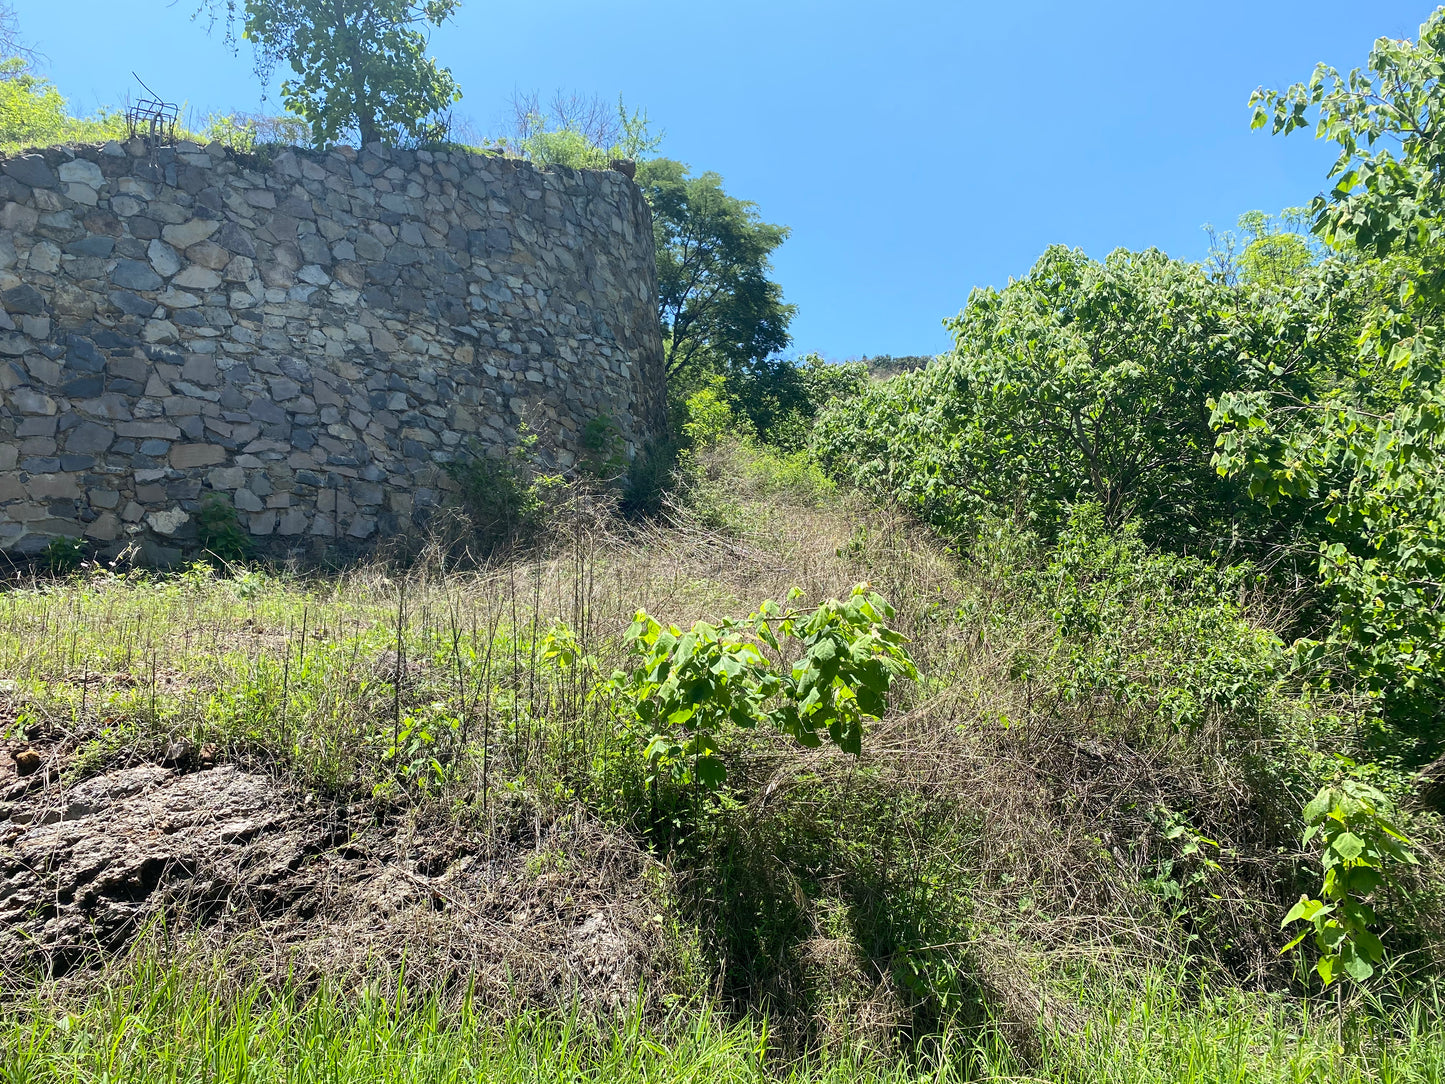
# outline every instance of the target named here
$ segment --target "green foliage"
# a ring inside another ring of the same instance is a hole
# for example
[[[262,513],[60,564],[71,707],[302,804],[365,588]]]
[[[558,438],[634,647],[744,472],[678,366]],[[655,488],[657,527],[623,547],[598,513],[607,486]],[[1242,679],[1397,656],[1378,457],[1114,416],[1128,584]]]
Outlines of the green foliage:
[[[1250,238],[1240,257],[1240,271],[1243,281],[1282,288],[1297,283],[1302,273],[1316,258],[1316,251],[1305,234],[1293,229],[1284,229],[1262,212],[1254,211],[1241,216],[1239,224]],[[1291,226],[1301,223],[1302,213],[1292,214],[1287,211],[1286,216]]]
[[[68,120],[65,99],[50,81],[29,73],[24,59],[11,57],[0,62],[0,145],[20,147],[38,146],[57,141],[63,134]]]
[[[664,133],[652,133],[650,120],[644,109],[629,110],[620,94],[613,113],[596,97],[556,95],[549,108],[542,107],[538,94],[513,98],[517,114],[515,128],[510,139],[496,141],[502,148],[545,167],[555,165],[578,169],[604,169],[617,159],[640,160],[653,154],[662,143]]]
[[[581,437],[582,454],[578,465],[584,474],[603,481],[613,481],[625,475],[629,466],[624,454],[622,433],[615,420],[606,414],[590,418],[584,427]]]
[[[1341,349],[1343,377],[1312,396],[1235,391],[1219,398],[1212,422],[1220,431],[1216,461],[1221,474],[1248,479],[1251,493],[1277,509],[1290,504],[1306,509],[1317,555],[1319,579],[1335,603],[1337,620],[1324,634],[1324,649],[1338,655],[1381,702],[1395,754],[1419,764],[1442,749],[1441,702],[1445,692],[1445,458],[1445,391],[1438,313],[1445,294],[1439,241],[1445,234],[1445,152],[1441,152],[1439,111],[1445,102],[1439,76],[1445,45],[1444,8],[1423,24],[1418,42],[1379,39],[1370,54],[1367,71],[1343,76],[1322,64],[1307,84],[1254,94],[1255,125],[1286,133],[1308,126],[1309,112],[1317,108],[1316,134],[1339,145],[1331,192],[1313,202],[1314,231],[1330,244],[1372,254],[1384,262],[1362,269],[1375,279],[1369,305],[1359,321],[1359,355]]]
[[[847,601],[828,600],[809,615],[767,599],[746,619],[727,619],[716,625],[698,621],[686,633],[675,626],[664,627],[640,609],[626,637],[635,658],[630,670],[616,672],[611,685],[644,727],[653,730],[645,752],[654,774],[668,773],[679,783],[696,781],[715,791],[727,777],[718,744],[718,731],[728,724],[748,730],[763,721],[808,748],[819,747],[823,734],[846,753],[860,754],[865,719],[877,719],[885,709],[894,679],[918,677],[902,636],[887,626],[896,611],[865,584],[855,587]]]
[[[638,1011],[617,1012],[600,1021],[577,1012],[552,1014],[512,1007],[500,1020],[475,992],[458,998],[408,982],[365,984],[319,981],[275,985],[247,976],[201,973],[183,961],[141,959],[91,989],[65,988],[54,997],[13,998],[0,1015],[0,1053],[7,1084],[43,1084],[124,1081],[128,1084],[171,1084],[178,1080],[232,1080],[258,1084],[323,1081],[333,1084],[430,1084],[461,1081],[606,1081],[612,1084],[699,1081],[739,1084],[962,1084],[966,1081],[1140,1084],[1434,1084],[1445,1071],[1445,1036],[1439,1022],[1439,991],[1428,992],[1389,1018],[1357,1014],[1342,1046],[1335,1031],[1267,993],[1200,989],[1172,974],[1147,974],[1137,989],[1093,982],[1079,997],[1088,1014],[1077,1028],[1066,1023],[1043,1029],[1037,1053],[1027,1060],[1011,1053],[995,1020],[931,1054],[865,1050],[857,1043],[802,1059],[778,1049],[775,1020],[757,1014],[735,1019],[702,1002],[652,1019]]]
[[[659,284],[659,312],[665,340],[667,373],[670,377],[693,368],[743,374],[789,343],[787,328],[795,308],[783,302],[781,288],[769,278],[771,253],[788,237],[788,228],[762,222],[753,203],[727,195],[719,175],[709,171],[693,178],[683,163],[661,158],[641,163],[636,175],[652,209]]]
[[[1288,666],[1283,644],[1273,632],[1250,625],[1236,600],[1259,578],[1246,564],[1220,569],[1198,559],[1151,552],[1132,524],[1111,531],[1097,505],[1075,508],[1040,571],[1030,578],[1036,596],[1048,609],[1055,629],[1044,656],[1023,650],[1014,658],[1013,673],[1028,680],[1045,681],[1067,701],[1088,701],[1101,696],[1169,726],[1196,729],[1210,720],[1250,728],[1260,719]]]
[[[1210,225],[1204,227],[1210,238],[1210,256],[1206,265],[1212,277],[1231,286],[1239,282],[1277,288],[1287,288],[1301,284],[1307,268],[1321,261],[1328,253],[1325,247],[1309,234],[1309,219],[1307,208],[1289,207],[1276,216],[1257,210],[1242,213],[1237,222],[1238,233],[1231,231],[1217,231]]]
[[[761,495],[785,494],[794,502],[803,506],[816,505],[836,492],[836,484],[824,473],[808,450],[789,451],[762,444],[750,449],[742,464],[742,482],[747,488]]]
[[[542,471],[534,461],[538,437],[523,424],[519,429],[519,441],[506,456],[496,456],[474,441],[469,451],[453,459],[444,468],[457,487],[462,504],[469,516],[477,542],[484,554],[511,548],[529,541],[542,526],[548,506],[548,495],[566,484],[561,476]]]
[[[1371,927],[1377,923],[1377,913],[1369,901],[1383,887],[1399,885],[1393,872],[1397,866],[1418,864],[1409,840],[1390,822],[1384,795],[1361,781],[1343,778],[1324,788],[1304,807],[1305,845],[1317,838],[1324,875],[1319,898],[1301,897],[1282,920],[1283,927],[1299,921],[1310,925],[1280,951],[1285,953],[1298,947],[1312,931],[1320,955],[1315,967],[1326,987],[1342,973],[1358,983],[1367,981],[1384,958],[1384,946]]]
[[[896,356],[883,354],[865,357],[862,360],[869,374],[879,379],[886,379],[899,374],[925,368],[934,358],[930,355],[918,355]]]
[[[753,495],[785,494],[798,505],[813,505],[836,491],[835,483],[824,473],[801,437],[794,441],[797,450],[790,450],[775,428],[770,434],[774,442],[764,443],[748,416],[737,409],[725,377],[715,373],[685,400],[678,414],[683,445],[677,453],[675,474],[683,499],[704,523],[727,530],[744,529],[743,514],[732,491],[739,484]],[[799,427],[805,424],[795,415]]]
[[[250,558],[254,550],[250,534],[241,523],[237,510],[232,502],[219,494],[213,494],[204,499],[195,515],[198,531],[198,540],[202,550],[221,563],[241,562]]]
[[[235,113],[223,115],[211,115],[200,136],[207,142],[218,142],[238,152],[253,153],[259,147],[272,145],[297,146],[310,142],[311,132],[305,121],[298,117]]]
[[[542,166],[558,165],[575,169],[599,169],[606,168],[609,158],[606,150],[594,145],[584,133],[571,129],[551,131],[543,129],[531,135],[523,146],[523,153],[530,160]]]
[[[462,721],[445,702],[435,701],[401,715],[393,740],[380,759],[391,764],[399,780],[412,784],[424,792],[442,788],[449,779],[449,766],[455,757]],[[384,792],[385,787],[379,784],[377,793]]]
[[[633,518],[654,516],[662,511],[677,465],[680,448],[675,436],[648,442],[629,463],[622,487],[621,509],[626,516]]]
[[[681,428],[684,439],[693,446],[705,446],[717,443],[729,437],[752,435],[748,420],[738,417],[726,394],[727,386],[724,376],[714,374],[702,382],[702,386],[686,398],[684,405],[684,419]]]
[[[62,537],[53,538],[43,549],[40,554],[41,565],[52,575],[63,575],[79,568],[83,562],[86,554],[85,544],[81,538]]]
[[[1335,183],[1330,191],[1311,202],[1315,231],[1330,245],[1353,245],[1382,257],[1394,252],[1430,251],[1445,232],[1445,192],[1438,181],[1445,175],[1445,87],[1439,77],[1445,59],[1445,9],[1438,9],[1421,25],[1418,42],[1381,37],[1373,45],[1365,72],[1357,69],[1344,76],[1331,66],[1319,64],[1309,80],[1282,91],[1261,89],[1252,95],[1253,127],[1286,134],[1309,126],[1309,111],[1317,109],[1316,136],[1337,143],[1340,151],[1328,175]]]
[[[783,448],[802,449],[808,445],[811,429],[819,413],[832,403],[850,399],[860,394],[870,384],[864,362],[830,363],[815,352],[794,359],[770,358],[741,370],[726,373],[725,391],[735,410],[746,417],[763,441]]]
[[[866,488],[900,500],[937,524],[966,532],[978,518],[1002,509],[1014,512],[1047,537],[1059,528],[1074,503],[1096,502],[1111,527],[1133,519],[1148,543],[1180,552],[1228,552],[1246,544],[1260,550],[1277,548],[1292,529],[1238,500],[1244,487],[1217,476],[1210,462],[1215,438],[1209,407],[1212,398],[1244,387],[1276,388],[1302,398],[1351,335],[1352,280],[1345,269],[1329,264],[1288,294],[1236,288],[1212,280],[1199,266],[1170,260],[1158,251],[1113,253],[1101,264],[1060,246],[1048,250],[1028,275],[1002,290],[975,289],[963,313],[950,323],[957,348],[927,368],[880,382],[824,413],[815,432],[815,445],[827,468]]]
[[[362,144],[431,139],[437,132],[438,116],[462,96],[449,70],[424,54],[429,41],[417,24],[439,27],[458,9],[461,0],[224,0],[205,0],[202,10],[223,11],[231,36],[239,17],[242,37],[258,48],[258,75],[267,82],[277,63],[284,63],[298,78],[282,81],[281,92],[285,108],[310,124],[313,145],[329,146],[354,133]]]

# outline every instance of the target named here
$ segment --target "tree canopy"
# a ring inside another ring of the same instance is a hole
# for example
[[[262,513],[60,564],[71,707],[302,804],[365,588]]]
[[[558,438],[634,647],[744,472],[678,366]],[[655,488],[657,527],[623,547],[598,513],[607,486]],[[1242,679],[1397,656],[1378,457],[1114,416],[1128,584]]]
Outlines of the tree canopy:
[[[781,287],[769,278],[771,253],[789,236],[787,227],[763,222],[754,203],[726,194],[721,177],[713,171],[690,177],[686,164],[661,157],[641,164],[637,178],[652,207],[659,285],[659,310],[666,346],[666,368],[670,377],[698,367],[740,373],[761,364],[791,342],[787,328],[796,308],[784,302]]]
[[[231,36],[239,19],[242,37],[256,45],[258,73],[267,80],[277,64],[284,63],[297,77],[281,83],[285,108],[307,120],[316,146],[330,145],[355,132],[362,144],[425,138],[435,133],[440,115],[462,96],[451,72],[426,55],[428,40],[422,26],[439,27],[457,11],[461,0],[225,0],[224,15]],[[208,7],[214,12],[221,0],[209,0]]]

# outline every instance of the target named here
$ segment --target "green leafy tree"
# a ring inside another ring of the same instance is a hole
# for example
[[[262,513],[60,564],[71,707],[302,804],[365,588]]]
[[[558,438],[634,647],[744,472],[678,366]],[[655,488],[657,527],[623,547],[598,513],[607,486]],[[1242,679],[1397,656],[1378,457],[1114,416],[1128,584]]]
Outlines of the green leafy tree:
[[[266,81],[278,63],[285,63],[296,76],[281,83],[285,108],[307,120],[316,146],[330,145],[355,132],[362,144],[427,138],[437,134],[438,116],[462,96],[450,72],[425,54],[429,39],[419,26],[439,27],[456,12],[461,0],[223,0],[211,0],[204,9],[224,16],[231,37],[239,20],[242,36],[258,48],[258,73]]]
[[[1049,248],[1029,274],[1003,290],[975,289],[963,313],[950,323],[956,349],[927,368],[880,382],[826,412],[815,432],[815,443],[827,466],[860,484],[895,496],[943,526],[965,529],[978,518],[1008,508],[1051,538],[1078,502],[1096,502],[1111,529],[1132,520],[1148,543],[1174,550],[1276,552],[1289,528],[1275,516],[1247,506],[1242,485],[1214,476],[1210,401],[1239,388],[1275,387],[1305,397],[1351,335],[1349,278],[1340,267],[1322,268],[1295,291],[1272,293],[1216,282],[1198,265],[1171,260],[1162,253],[1116,251],[1100,264],[1074,249]]]
[[[1345,76],[1322,64],[1307,83],[1254,94],[1255,123],[1285,134],[1315,124],[1317,136],[1335,141],[1341,150],[1330,172],[1334,187],[1312,203],[1313,230],[1328,243],[1376,258],[1374,292],[1349,376],[1313,398],[1237,392],[1220,398],[1213,423],[1220,429],[1217,463],[1221,473],[1249,478],[1252,493],[1276,506],[1285,501],[1308,504],[1317,535],[1319,577],[1336,601],[1337,621],[1321,645],[1301,645],[1306,651],[1334,649],[1381,702],[1394,753],[1419,764],[1439,753],[1445,733],[1445,459],[1445,344],[1440,319],[1445,296],[1445,148],[1445,85],[1445,15],[1444,8],[1425,21],[1418,42],[1378,39],[1365,69]]]
[[[1306,212],[1300,208],[1287,208],[1280,216],[1273,216],[1257,210],[1246,212],[1237,222],[1247,241],[1240,258],[1240,270],[1242,281],[1277,287],[1288,287],[1298,283],[1304,270],[1324,256],[1323,246],[1308,236]]]
[[[770,279],[770,256],[790,233],[786,227],[763,222],[754,203],[727,195],[719,175],[709,171],[693,178],[683,163],[661,158],[641,163],[636,176],[652,208],[659,283],[659,312],[665,340],[668,377],[713,370],[736,376],[764,372],[768,358],[789,344],[788,326],[796,308],[783,300],[781,287]]]
[[[1282,927],[1301,921],[1309,925],[1280,951],[1293,951],[1313,932],[1319,955],[1315,968],[1326,986],[1343,974],[1363,984],[1384,958],[1384,945],[1372,928],[1377,922],[1376,910],[1371,901],[1381,888],[1399,885],[1394,871],[1401,866],[1419,864],[1407,838],[1390,822],[1385,798],[1377,789],[1357,780],[1341,779],[1323,789],[1304,807],[1304,844],[1317,841],[1324,873],[1319,899],[1303,895],[1282,920]]]

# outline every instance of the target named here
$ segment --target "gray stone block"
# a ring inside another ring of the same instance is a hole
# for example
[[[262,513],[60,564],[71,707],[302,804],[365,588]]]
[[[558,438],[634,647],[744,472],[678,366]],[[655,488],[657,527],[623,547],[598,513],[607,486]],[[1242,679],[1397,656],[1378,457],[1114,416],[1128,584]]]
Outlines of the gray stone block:
[[[31,154],[5,160],[2,166],[4,173],[22,184],[33,187],[48,188],[57,186],[59,179],[46,163],[41,155]]]
[[[150,291],[158,289],[163,284],[161,278],[152,268],[149,263],[131,259],[118,260],[116,267],[111,273],[111,280],[115,285],[128,290]]]

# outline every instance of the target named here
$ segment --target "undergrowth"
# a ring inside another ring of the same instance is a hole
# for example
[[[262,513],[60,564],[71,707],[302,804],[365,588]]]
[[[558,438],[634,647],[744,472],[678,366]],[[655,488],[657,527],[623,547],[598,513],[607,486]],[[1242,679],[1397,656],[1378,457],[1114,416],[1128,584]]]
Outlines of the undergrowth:
[[[171,576],[91,567],[66,578],[21,582],[0,594],[0,667],[9,739],[41,750],[46,772],[70,782],[186,743],[216,745],[218,759],[278,774],[296,788],[385,824],[502,840],[532,821],[577,814],[633,840],[656,859],[674,992],[637,999],[633,1037],[617,1040],[604,1016],[574,1026],[604,1029],[575,1047],[564,1001],[519,1023],[533,1051],[563,1040],[580,1061],[536,1064],[583,1079],[644,1073],[637,1059],[666,1056],[655,1073],[747,1079],[765,1018],[771,1073],[829,1080],[926,1071],[1075,1080],[1426,1080],[1440,1060],[1440,1034],[1419,1015],[1440,953],[1438,890],[1429,862],[1405,894],[1380,899],[1394,1000],[1375,1008],[1364,994],[1324,1001],[1318,982],[1278,953],[1283,912],[1318,880],[1299,842],[1299,808],[1367,740],[1361,704],[1298,681],[1248,570],[1213,574],[1191,559],[1156,555],[1082,508],[1053,547],[1002,521],[984,524],[963,556],[904,514],[817,483],[805,457],[724,439],[693,451],[688,500],[660,523],[631,526],[569,509],[544,532],[551,543],[483,569],[452,570],[440,550],[405,568],[376,565],[329,577],[202,565]],[[624,634],[638,609],[677,626],[741,616],[797,587],[811,606],[866,582],[891,603],[920,676],[897,684],[856,758],[835,748],[803,749],[777,732],[722,727],[715,736],[727,779],[712,793],[652,778],[645,747],[653,731],[605,688],[626,657]],[[183,1041],[152,1050],[186,1013],[203,1013],[220,1049],[266,1051],[254,1080],[311,1057],[343,1078],[440,1079],[469,1065],[520,1074],[511,1032],[436,1024],[458,979],[441,960],[406,964],[415,1000],[381,1018],[345,984],[320,999],[287,999],[262,982],[240,1001],[213,1000],[175,981],[150,1009],[168,1024],[134,1028],[136,1060],[189,1068],[202,1056]],[[49,1007],[11,1001],[5,1043],[28,1044],[52,1079],[99,1079],[136,987],[117,973],[106,997],[78,1010],[62,982]],[[731,1053],[702,1063],[673,1028],[704,999],[715,1008],[706,1035]],[[539,882],[587,856],[538,851],[526,868]],[[1438,821],[1414,812],[1404,827],[1428,849],[1440,845]],[[1403,800],[1409,779],[1378,768],[1372,784]],[[325,1032],[352,1038],[312,1049],[301,1037]],[[436,1047],[436,1063],[407,1061],[400,1051]]]
[[[352,992],[322,987],[238,985],[220,974],[198,975],[183,967],[146,960],[122,970],[84,1001],[36,997],[0,1010],[0,1079],[9,1084],[88,1084],[222,1080],[250,1084],[321,1080],[340,1082],[583,1081],[777,1081],[792,1084],[934,1084],[970,1080],[1108,1081],[1129,1084],[1199,1084],[1245,1080],[1271,1084],[1434,1084],[1445,1070],[1445,1035],[1439,1028],[1439,999],[1420,1002],[1387,1022],[1361,1017],[1340,1031],[1277,999],[1238,993],[1192,1001],[1162,981],[1151,984],[1133,1002],[1108,1004],[1077,1033],[1045,1032],[1037,1061],[1025,1066],[989,1032],[952,1034],[930,1055],[920,1059],[881,1059],[846,1050],[789,1060],[777,1057],[764,1019],[729,1020],[703,1003],[652,1022],[630,1012],[601,1024],[576,1014],[519,1013],[502,1023],[480,1012],[466,989],[451,997],[399,983]]]

